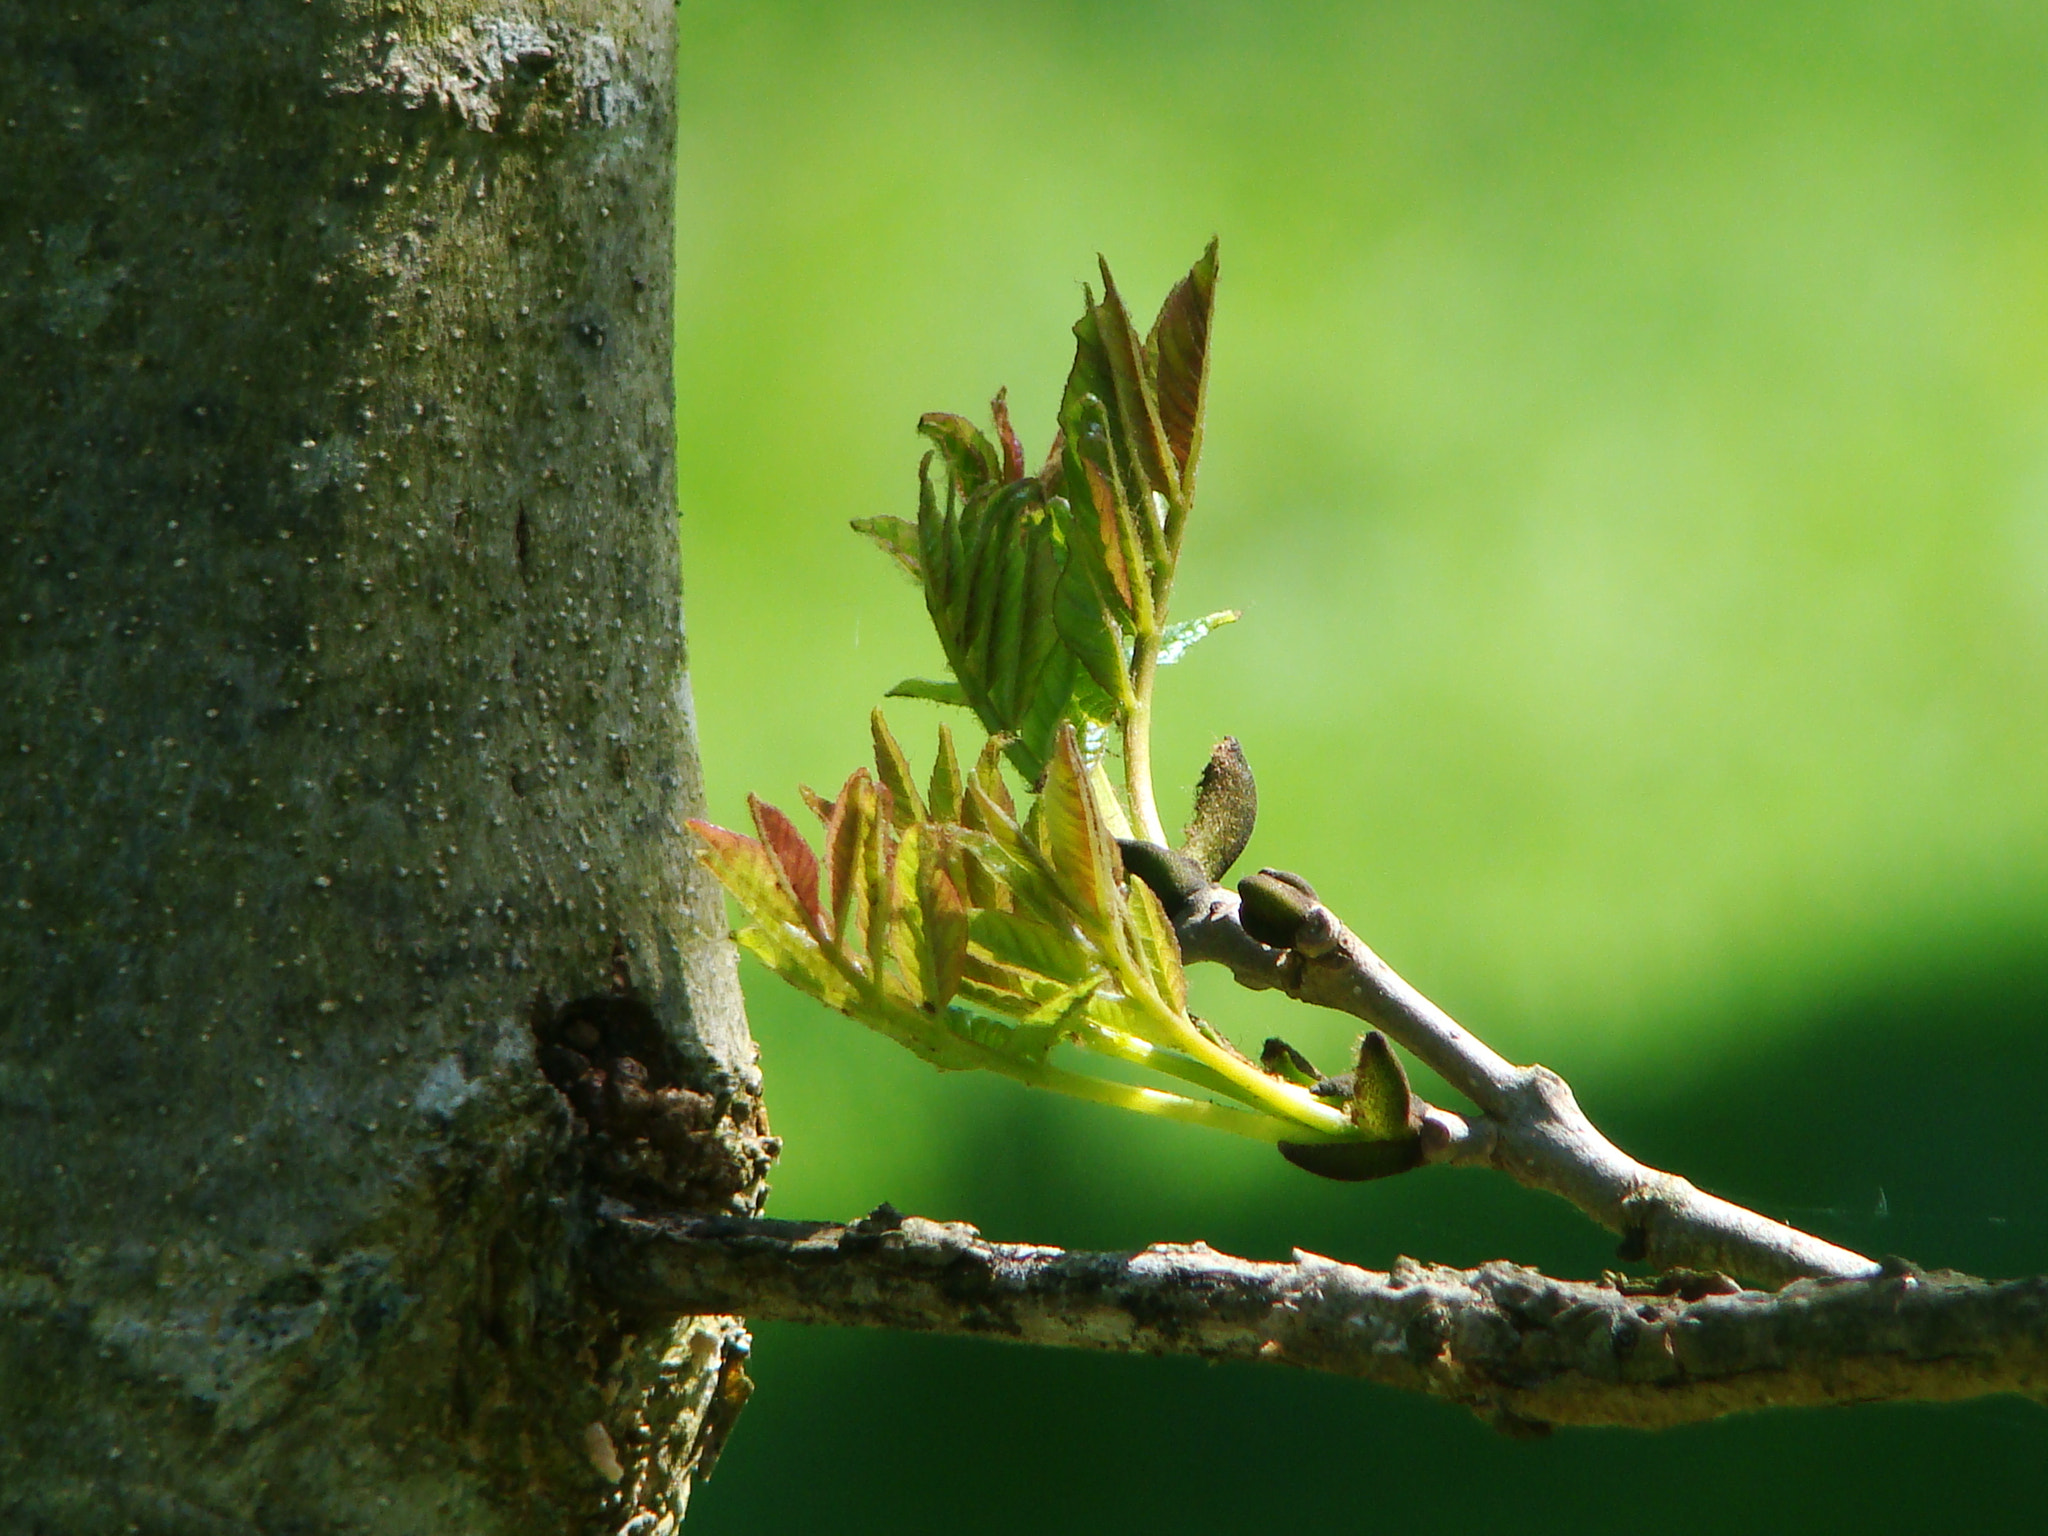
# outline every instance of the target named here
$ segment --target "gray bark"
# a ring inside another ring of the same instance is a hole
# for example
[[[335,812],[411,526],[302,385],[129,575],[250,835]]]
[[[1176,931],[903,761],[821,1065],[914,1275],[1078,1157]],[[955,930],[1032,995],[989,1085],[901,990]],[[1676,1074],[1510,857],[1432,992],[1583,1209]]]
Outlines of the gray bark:
[[[627,1313],[647,1318],[742,1304],[753,1318],[944,1333],[1047,1346],[1278,1364],[1348,1376],[1456,1401],[1513,1434],[1541,1433],[1558,1424],[1658,1429],[1759,1409],[2048,1393],[2048,1276],[1999,1283],[1896,1266],[1871,1278],[1803,1279],[1774,1292],[1743,1290],[1723,1275],[1680,1271],[1643,1284],[1611,1275],[1599,1284],[1558,1280],[1504,1261],[1464,1271],[1404,1259],[1382,1274],[1297,1250],[1290,1263],[1246,1261],[1197,1244],[1157,1244],[1138,1252],[1086,1253],[982,1239],[972,1226],[905,1217],[886,1207],[851,1225],[721,1217],[684,1219],[608,1204],[604,1275]]]
[[[769,1143],[717,893],[694,867],[681,821],[699,802],[682,639],[671,458],[672,8],[661,0],[567,0],[485,8],[469,0],[252,0],[224,7],[76,0],[6,6],[0,20],[0,689],[4,689],[0,978],[0,1527],[46,1532],[478,1532],[666,1529],[680,1517],[693,1469],[742,1393],[744,1334],[730,1317],[624,1331],[583,1288],[588,1172],[697,1211],[755,1209]],[[579,1118],[537,1071],[536,1034],[584,1108]]]

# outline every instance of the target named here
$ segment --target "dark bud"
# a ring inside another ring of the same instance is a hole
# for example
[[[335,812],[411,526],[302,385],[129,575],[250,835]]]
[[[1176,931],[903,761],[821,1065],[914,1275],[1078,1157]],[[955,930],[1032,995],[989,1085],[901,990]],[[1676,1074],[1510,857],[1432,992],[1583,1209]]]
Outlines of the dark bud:
[[[1214,748],[1198,785],[1191,819],[1184,833],[1182,849],[1215,881],[1219,881],[1242,854],[1253,833],[1257,811],[1257,793],[1254,778],[1237,740],[1227,736]]]
[[[1239,881],[1238,889],[1242,902],[1240,920],[1246,931],[1261,942],[1276,948],[1291,948],[1303,922],[1318,902],[1314,892],[1298,875],[1268,868]]]
[[[1265,1042],[1260,1054],[1259,1064],[1267,1074],[1300,1087],[1313,1088],[1323,1081],[1322,1075],[1303,1053],[1277,1037],[1270,1037]]]
[[[1169,917],[1177,916],[1196,895],[1212,883],[1200,865],[1184,853],[1139,840],[1119,840],[1118,845],[1126,873],[1141,880],[1155,892]]]
[[[1343,1182],[1361,1182],[1400,1174],[1421,1165],[1422,1156],[1419,1136],[1392,1141],[1343,1141],[1312,1143],[1281,1142],[1278,1149],[1286,1162],[1320,1177]]]

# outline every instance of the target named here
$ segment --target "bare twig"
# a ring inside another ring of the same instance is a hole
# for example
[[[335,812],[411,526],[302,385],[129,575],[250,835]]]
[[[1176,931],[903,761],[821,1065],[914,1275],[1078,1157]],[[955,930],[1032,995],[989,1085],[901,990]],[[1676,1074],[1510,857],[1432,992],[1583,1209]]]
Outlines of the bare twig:
[[[1185,960],[1222,962],[1247,988],[1280,990],[1305,1002],[1350,1014],[1379,1028],[1440,1075],[1482,1112],[1470,1118],[1430,1106],[1421,1125],[1425,1161],[1493,1166],[1525,1185],[1557,1194],[1624,1238],[1624,1252],[1659,1267],[1722,1271],[1772,1285],[1803,1277],[1853,1278],[1878,1274],[1873,1261],[1699,1190],[1682,1178],[1646,1166],[1614,1147],[1585,1116],[1564,1079],[1546,1067],[1510,1064],[1414,989],[1319,903],[1310,907],[1290,949],[1274,949],[1245,932],[1237,893],[1213,885],[1196,894],[1174,917]]]
[[[1998,1283],[1900,1268],[1867,1280],[1800,1280],[1774,1293],[1737,1290],[1721,1276],[1668,1275],[1658,1292],[1558,1280],[1503,1262],[1463,1271],[1403,1261],[1383,1274],[1297,1251],[1288,1264],[1238,1260],[1199,1244],[1160,1244],[1135,1253],[1069,1253],[1053,1247],[986,1242],[972,1227],[903,1217],[886,1206],[854,1225],[642,1214],[606,1201],[597,1270],[624,1313],[642,1319],[743,1311],[752,1318],[962,1334],[1040,1345],[1289,1364],[1431,1393],[1468,1407],[1512,1431],[1559,1424],[1661,1427],[1765,1407],[2048,1394],[2048,1277]]]

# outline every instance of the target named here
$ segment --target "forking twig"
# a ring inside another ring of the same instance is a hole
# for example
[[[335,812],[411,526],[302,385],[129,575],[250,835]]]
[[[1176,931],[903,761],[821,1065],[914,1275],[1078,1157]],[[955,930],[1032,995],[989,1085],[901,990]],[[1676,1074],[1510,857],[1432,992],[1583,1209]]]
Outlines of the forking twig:
[[[1274,948],[1245,931],[1238,893],[1213,884],[1198,891],[1172,915],[1184,962],[1211,961],[1225,965],[1240,984],[1254,990],[1277,989],[1303,1002],[1349,1014],[1385,1031],[1481,1111],[1470,1118],[1431,1105],[1424,1108],[1420,1130],[1424,1162],[1486,1166],[1506,1173],[1526,1186],[1556,1194],[1623,1238],[1623,1255],[1665,1269],[1718,1270],[1769,1285],[1810,1277],[1866,1278],[1881,1272],[1872,1260],[1708,1194],[1679,1177],[1641,1164],[1608,1141],[1584,1114],[1565,1080],[1547,1067],[1512,1065],[1408,984],[1319,901],[1308,904],[1290,948]]]

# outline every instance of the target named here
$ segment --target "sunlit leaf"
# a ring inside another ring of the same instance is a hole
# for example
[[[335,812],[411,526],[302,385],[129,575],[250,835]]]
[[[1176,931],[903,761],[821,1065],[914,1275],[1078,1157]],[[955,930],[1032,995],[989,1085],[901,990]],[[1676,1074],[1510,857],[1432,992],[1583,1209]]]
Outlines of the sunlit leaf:
[[[1037,804],[1045,830],[1040,845],[1062,878],[1062,883],[1078,913],[1104,926],[1105,933],[1118,912],[1121,865],[1114,841],[1093,798],[1087,769],[1072,727],[1063,727],[1057,740],[1044,789]]]
[[[1181,493],[1184,503],[1193,500],[1196,470],[1202,442],[1208,372],[1209,338],[1217,273],[1217,242],[1213,239],[1201,259],[1167,296],[1145,346],[1162,427],[1180,470]]]
[[[1094,685],[1093,697],[1102,701],[1107,710],[1094,717],[1113,721],[1127,708],[1132,695],[1123,637],[1116,626],[1112,605],[1104,594],[1114,591],[1090,530],[1077,520],[1062,500],[1052,510],[1066,534],[1066,560],[1052,604],[1054,621],[1061,641]]]
[[[999,737],[991,736],[980,753],[973,774],[973,781],[984,796],[1014,825],[1016,818],[1016,808],[1001,769],[1002,742]]]
[[[934,1009],[943,1009],[959,989],[968,944],[969,928],[968,912],[958,888],[933,848],[919,867],[918,897],[923,929],[920,954],[925,1001]]]
[[[1140,601],[1138,589],[1144,567],[1143,544],[1137,521],[1143,510],[1132,507],[1133,487],[1117,463],[1109,414],[1102,400],[1091,394],[1070,403],[1064,419],[1069,504],[1077,514],[1063,530],[1071,547],[1081,553],[1090,578],[1097,582],[1102,600],[1121,624],[1133,625]]]
[[[991,404],[991,415],[997,431],[997,439],[1002,451],[1002,479],[1007,482],[1019,480],[1025,477],[1024,454],[1020,441],[1013,429],[1007,405],[1007,388],[998,391]]]
[[[1162,998],[1178,1012],[1186,1012],[1186,980],[1177,938],[1161,902],[1147,883],[1135,880],[1129,884],[1124,905],[1131,952]]]
[[[1201,617],[1169,624],[1162,632],[1158,660],[1160,666],[1175,664],[1197,643],[1218,628],[1237,622],[1242,616],[1238,610],[1224,610]]]
[[[698,819],[687,823],[705,845],[699,856],[752,919],[762,923],[784,923],[801,927],[806,919],[767,849],[753,839]]]
[[[891,795],[890,816],[899,830],[927,819],[926,809],[917,789],[910,765],[888,727],[882,711],[876,708],[871,714],[871,732],[879,778]]]
[[[950,730],[942,723],[938,729],[938,748],[929,785],[928,808],[932,818],[943,823],[960,821],[963,788],[963,780]]]
[[[1143,472],[1144,485],[1129,487],[1134,494],[1155,490],[1173,502],[1180,498],[1179,466],[1166,438],[1146,365],[1145,351],[1105,261],[1098,261],[1106,292],[1096,312],[1103,345],[1115,387],[1118,421],[1130,441],[1132,454]]]
[[[1099,962],[1069,931],[1017,914],[983,910],[973,913],[970,930],[973,940],[1001,963],[1069,984],[1099,973]]]
[[[918,699],[962,707],[970,707],[966,692],[957,681],[910,678],[901,681],[888,690],[885,696]]]
[[[917,525],[906,519],[894,516],[876,516],[852,521],[852,528],[870,538],[896,561],[914,579],[922,583],[923,573]]]
[[[845,943],[862,930],[862,918],[869,880],[863,863],[871,848],[879,803],[866,769],[856,769],[843,788],[828,826],[825,845],[830,879],[834,930]]]
[[[857,993],[844,975],[812,944],[805,942],[799,931],[779,924],[763,924],[746,927],[735,935],[738,942],[778,976],[834,1010],[845,1011],[858,1005]]]
[[[831,933],[823,927],[819,895],[819,868],[813,851],[784,813],[750,794],[747,803],[760,835],[760,841],[785,889],[794,899],[806,923],[817,931],[821,939],[828,939]]]
[[[920,418],[918,430],[933,442],[947,464],[950,477],[964,499],[986,486],[1003,483],[1004,477],[1002,458],[995,446],[966,418],[951,413],[931,412]]]

